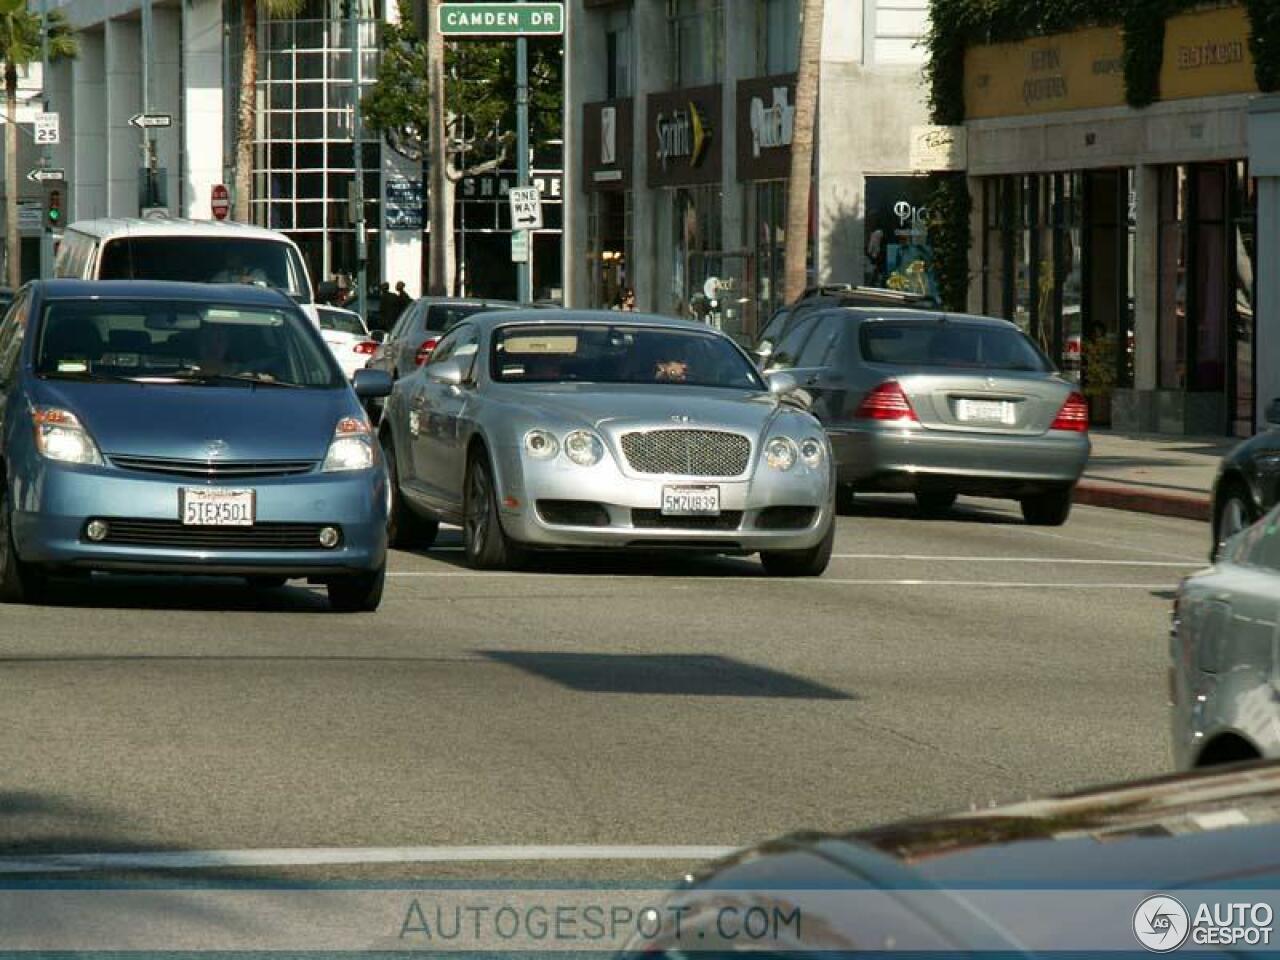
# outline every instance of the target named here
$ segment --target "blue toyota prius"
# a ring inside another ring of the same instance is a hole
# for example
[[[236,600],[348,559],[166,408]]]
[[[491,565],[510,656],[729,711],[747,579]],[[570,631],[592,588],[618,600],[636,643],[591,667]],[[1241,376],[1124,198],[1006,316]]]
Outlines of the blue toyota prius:
[[[258,587],[274,587],[293,577],[326,584],[332,608],[346,612],[377,609],[385,576],[387,474],[360,400],[387,395],[391,381],[382,371],[361,371],[350,385],[306,315],[285,294],[265,288],[126,281],[93,283],[61,280],[28,284],[0,322],[0,601],[38,601],[49,575],[102,571],[243,576]]]

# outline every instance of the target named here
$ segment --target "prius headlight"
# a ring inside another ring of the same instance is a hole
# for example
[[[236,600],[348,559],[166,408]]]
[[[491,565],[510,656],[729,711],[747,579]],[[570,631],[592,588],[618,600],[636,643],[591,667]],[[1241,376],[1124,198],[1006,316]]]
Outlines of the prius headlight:
[[[764,449],[766,461],[769,467],[782,471],[788,471],[795,465],[798,455],[797,447],[793,441],[786,437],[774,437],[767,442]]]
[[[322,467],[322,472],[341,472],[367,469],[373,466],[375,461],[374,445],[369,424],[364,418],[352,417],[344,417],[336,425],[333,437]]]
[[[590,431],[578,430],[570,433],[565,436],[563,445],[566,456],[573,462],[581,466],[592,466],[600,462],[604,454],[604,446],[599,437]]]
[[[75,415],[67,410],[54,407],[35,407],[32,412],[36,446],[39,453],[48,459],[60,462],[87,465],[101,465],[103,461],[96,443]]]

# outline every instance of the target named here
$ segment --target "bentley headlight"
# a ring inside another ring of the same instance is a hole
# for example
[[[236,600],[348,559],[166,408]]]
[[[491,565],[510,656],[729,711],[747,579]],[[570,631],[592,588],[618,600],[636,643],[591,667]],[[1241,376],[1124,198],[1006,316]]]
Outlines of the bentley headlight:
[[[603,442],[593,433],[585,430],[580,430],[569,433],[564,439],[564,448],[566,456],[575,463],[581,466],[592,466],[600,462],[604,454]]]
[[[795,464],[798,455],[796,446],[788,437],[774,437],[765,444],[765,453],[766,461],[771,468],[782,471],[790,470]]]
[[[804,440],[799,444],[800,457],[808,467],[815,468],[821,464],[824,456],[824,446],[820,440],[811,437]]]
[[[554,457],[559,449],[559,443],[554,435],[547,431],[539,429],[529,430],[524,439],[524,449],[531,458],[538,460],[548,460]]]

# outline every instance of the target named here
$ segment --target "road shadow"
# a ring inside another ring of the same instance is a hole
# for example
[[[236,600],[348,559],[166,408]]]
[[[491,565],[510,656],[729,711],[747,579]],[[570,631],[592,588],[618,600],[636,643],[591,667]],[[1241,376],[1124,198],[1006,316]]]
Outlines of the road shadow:
[[[624,552],[603,550],[539,550],[530,552],[522,565],[514,572],[545,575],[569,575],[582,577],[717,578],[766,577],[761,564],[752,556],[730,556],[675,552],[628,550]],[[406,552],[461,570],[471,570],[462,551],[444,551],[432,549]]]
[[[878,494],[859,494],[851,500],[846,499],[840,503],[840,517],[872,517],[886,519],[904,519],[927,523],[944,522],[995,525],[1024,525],[1024,520],[1017,514],[1003,511],[980,499],[959,498],[951,509],[938,512],[927,512],[921,509],[910,495]],[[1016,509],[1015,501],[1008,501],[1009,505]]]
[[[1172,602],[1177,598],[1177,589],[1165,589],[1163,590],[1154,590],[1150,591],[1150,595],[1155,598]]]
[[[594,693],[850,701],[857,698],[848,693],[792,674],[718,655],[682,654],[611,654],[538,651],[478,650],[478,654],[496,662],[512,666],[577,692]]]
[[[52,579],[40,605],[52,607],[273,613],[327,612],[329,607],[324,588],[308,587],[303,580],[290,581],[285,587],[270,589],[253,589],[241,578],[227,577],[141,576],[110,574],[95,574],[87,579]]]

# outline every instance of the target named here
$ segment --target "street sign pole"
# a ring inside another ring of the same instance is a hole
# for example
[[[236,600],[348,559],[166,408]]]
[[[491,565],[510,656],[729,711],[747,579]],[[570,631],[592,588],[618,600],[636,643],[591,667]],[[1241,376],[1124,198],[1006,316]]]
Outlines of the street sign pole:
[[[516,94],[517,116],[517,187],[528,187],[530,182],[529,157],[529,100],[528,77],[528,39],[522,34],[516,39]],[[527,255],[523,261],[516,264],[517,274],[517,298],[520,303],[529,303],[532,299],[532,237],[526,233]],[[517,228],[513,222],[513,231]]]
[[[365,211],[363,175],[362,128],[360,97],[361,46],[359,33],[360,27],[359,14],[360,0],[348,0],[350,9],[349,26],[351,37],[352,126],[354,165],[355,172],[352,195],[356,211],[353,225],[355,229],[356,270],[352,281],[356,284],[357,310],[362,319],[367,316],[366,287],[367,240],[365,226]]]
[[[154,43],[152,7],[152,0],[142,0],[141,9],[142,56],[141,63],[142,97],[142,114],[149,116],[152,112],[151,60]],[[142,126],[142,146],[144,177],[144,202],[141,207],[145,210],[160,205],[156,193],[156,157],[152,131],[150,126]]]
[[[48,96],[49,85],[48,28],[48,0],[41,0],[40,7],[41,29],[41,53],[42,71],[41,76],[43,111],[49,112],[50,104]],[[42,279],[52,276],[52,234],[46,218],[41,216],[39,255],[39,274]],[[41,147],[41,165],[44,169],[50,167],[52,162],[50,146],[46,144]]]

